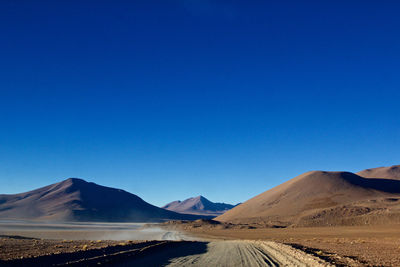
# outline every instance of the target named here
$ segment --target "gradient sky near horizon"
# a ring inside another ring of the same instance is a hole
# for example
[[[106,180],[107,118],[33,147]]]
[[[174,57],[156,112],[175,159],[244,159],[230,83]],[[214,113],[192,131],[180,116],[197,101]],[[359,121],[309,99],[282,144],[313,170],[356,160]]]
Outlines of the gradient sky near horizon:
[[[339,170],[358,171],[366,168],[400,164],[400,4],[395,1],[220,1],[201,0],[141,1],[26,1],[4,0],[0,2],[0,171],[1,193],[17,193],[60,181],[69,177],[79,177],[103,185],[120,188],[138,195],[152,204],[161,205],[174,200],[203,195],[213,201],[233,203],[241,202],[308,170]]]

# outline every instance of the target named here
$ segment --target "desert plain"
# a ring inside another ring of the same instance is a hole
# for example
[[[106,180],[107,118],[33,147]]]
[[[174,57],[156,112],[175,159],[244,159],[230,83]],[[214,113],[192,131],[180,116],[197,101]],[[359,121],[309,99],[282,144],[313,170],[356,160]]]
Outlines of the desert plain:
[[[39,264],[43,266],[86,266],[103,265],[124,266],[187,266],[194,256],[198,262],[210,260],[204,256],[213,257],[213,253],[218,253],[218,258],[228,255],[235,249],[251,252],[252,242],[256,245],[260,242],[273,242],[273,244],[283,244],[296,250],[304,252],[327,266],[400,266],[400,225],[323,227],[275,228],[248,228],[243,226],[228,227],[218,224],[214,225],[208,220],[200,220],[196,222],[184,223],[171,223],[143,225],[137,224],[64,224],[50,225],[30,228],[27,223],[22,223],[17,227],[4,224],[0,228],[0,264],[6,266],[34,266]],[[249,261],[247,266],[258,266],[253,262]],[[223,260],[228,267],[229,261]]]

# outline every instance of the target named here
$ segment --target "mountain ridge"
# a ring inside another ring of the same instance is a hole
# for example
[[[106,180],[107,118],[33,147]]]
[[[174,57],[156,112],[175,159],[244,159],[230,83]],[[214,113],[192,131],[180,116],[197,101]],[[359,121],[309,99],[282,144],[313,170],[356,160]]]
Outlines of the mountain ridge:
[[[395,165],[387,167],[382,167],[367,169],[364,170],[356,173],[358,175],[367,178],[384,178],[389,179],[400,180],[400,165]]]
[[[311,171],[300,175],[260,194],[252,198],[222,215],[218,216],[216,220],[224,222],[258,224],[268,226],[311,226],[346,225],[372,223],[383,219],[385,211],[395,215],[392,219],[400,222],[400,181],[395,179],[377,178],[366,178],[350,172],[339,172]]]
[[[146,202],[138,196],[121,189],[102,186],[79,178],[69,178],[60,182],[22,193],[16,194],[4,194],[0,195],[0,218],[15,219],[23,219],[57,221],[98,221],[121,222],[139,222],[160,221],[172,219],[192,220],[202,218],[202,216],[187,215],[165,210],[152,205]]]

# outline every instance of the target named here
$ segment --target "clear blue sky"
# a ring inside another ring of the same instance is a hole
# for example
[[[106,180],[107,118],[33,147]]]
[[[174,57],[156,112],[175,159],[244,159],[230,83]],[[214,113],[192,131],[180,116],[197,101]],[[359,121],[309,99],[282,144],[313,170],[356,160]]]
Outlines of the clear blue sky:
[[[164,1],[19,1],[5,0],[0,2],[0,171],[1,193],[15,193],[57,182],[69,177],[79,177],[104,185],[125,189],[156,205],[201,194],[212,200],[234,203],[244,201],[303,172],[316,169],[357,171],[363,168],[400,164],[400,8],[396,1],[222,1],[196,0]]]

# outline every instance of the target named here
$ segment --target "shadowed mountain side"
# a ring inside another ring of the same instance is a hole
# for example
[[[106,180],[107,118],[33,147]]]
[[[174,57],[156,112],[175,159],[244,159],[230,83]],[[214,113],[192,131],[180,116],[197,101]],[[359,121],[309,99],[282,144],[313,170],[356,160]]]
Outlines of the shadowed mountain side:
[[[383,178],[396,180],[400,180],[400,165],[393,165],[395,166],[387,167],[383,167],[368,169],[358,172],[357,175],[367,178]]]
[[[5,219],[23,219],[38,220],[61,221],[96,221],[119,222],[146,222],[159,221],[172,219],[193,220],[203,216],[185,215],[165,210],[152,205],[144,201],[139,197],[123,190],[106,187],[75,178],[71,178],[64,181],[24,193],[12,195],[0,195],[0,218]]]
[[[349,215],[353,216],[355,214],[364,215],[373,211],[367,207],[364,209],[369,200],[376,200],[388,198],[393,199],[396,206],[396,212],[398,204],[396,199],[400,197],[400,181],[387,179],[368,179],[349,172],[334,172],[315,171],[305,173],[286,182],[249,200],[218,217],[215,219],[223,222],[246,223],[256,223],[268,226],[271,225],[286,226],[300,224],[307,225],[317,218],[331,216],[333,217],[323,219],[324,224],[330,224],[330,220],[335,216],[344,216],[349,212],[342,212],[350,209]],[[327,212],[339,207],[340,212]],[[374,201],[375,205],[386,202]],[[309,221],[307,222],[301,221],[305,218]],[[376,206],[377,210],[382,206]]]
[[[222,203],[215,203],[210,201],[202,196],[197,196],[199,197],[190,198],[183,201],[175,201],[168,204],[162,207],[163,208],[172,211],[180,213],[189,214],[202,215],[213,216],[217,216],[222,214],[228,210],[233,209],[234,205]]]

